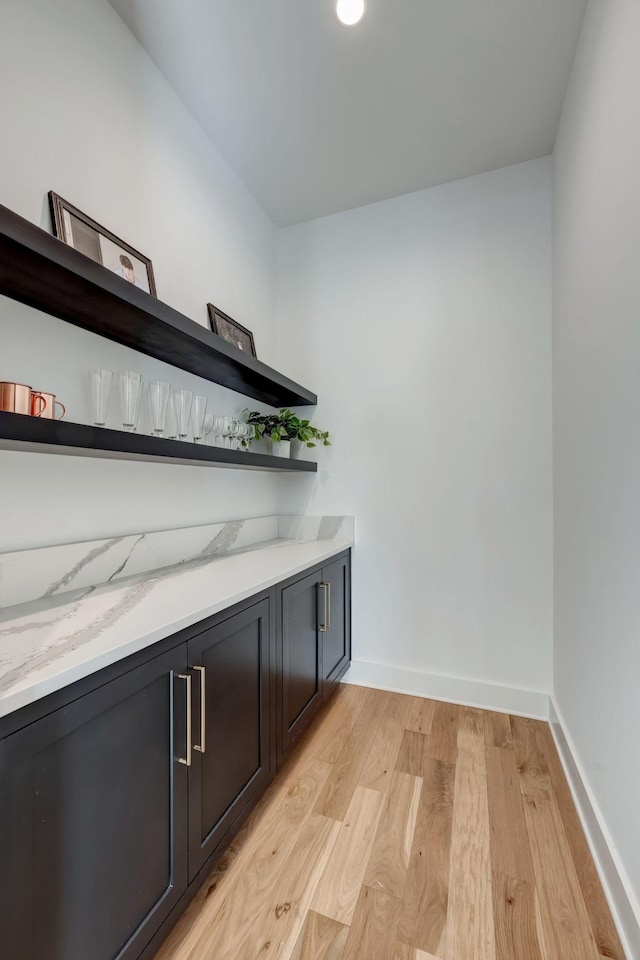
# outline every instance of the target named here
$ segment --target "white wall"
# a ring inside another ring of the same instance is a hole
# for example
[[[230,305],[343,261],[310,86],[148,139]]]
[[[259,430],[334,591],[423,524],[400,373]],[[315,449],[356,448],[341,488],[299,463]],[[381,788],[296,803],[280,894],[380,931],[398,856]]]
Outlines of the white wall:
[[[282,509],[356,514],[357,542],[354,575],[354,658],[445,675],[550,692],[552,677],[551,306],[551,165],[546,158],[282,230],[279,239],[278,362],[319,391],[318,423],[331,429],[335,446],[322,452],[319,476],[296,485],[285,480]]]
[[[0,123],[0,202],[49,230],[46,191],[53,189],[153,259],[159,298],[206,325],[206,302],[211,301],[254,330],[259,355],[269,363],[277,359],[273,351],[276,229],[202,132],[106,0],[3,0],[0,36]],[[165,465],[109,462],[4,452],[0,456],[0,550],[275,512],[278,480],[267,474]],[[0,379],[22,381],[57,394],[68,405],[68,420],[88,421],[85,375],[90,366],[140,370],[145,378],[160,377],[207,392],[217,411],[229,413],[244,406],[243,398],[8,300],[0,299]],[[117,426],[118,406],[113,397],[111,424]]]
[[[595,0],[589,7],[554,155],[554,438],[555,531],[555,697],[578,756],[636,897],[640,897],[640,762],[638,755],[640,660],[640,128],[640,8],[636,0]],[[635,932],[640,957],[640,934]]]

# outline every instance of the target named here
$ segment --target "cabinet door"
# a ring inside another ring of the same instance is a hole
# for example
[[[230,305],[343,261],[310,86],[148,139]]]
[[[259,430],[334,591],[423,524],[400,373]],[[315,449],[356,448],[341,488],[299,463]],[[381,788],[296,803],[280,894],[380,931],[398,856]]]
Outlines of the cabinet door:
[[[318,586],[322,572],[317,571],[282,589],[280,607],[281,627],[278,648],[279,663],[278,678],[278,713],[277,728],[279,761],[283,758],[297,737],[311,720],[321,702],[322,692],[320,665],[320,646],[318,626]]]
[[[320,610],[319,615],[322,640],[322,662],[323,696],[326,696],[347,667],[350,659],[351,625],[350,560],[347,555],[337,559],[323,568],[319,596]]]
[[[268,780],[270,775],[269,660],[270,600],[264,599],[211,628],[188,642],[189,662],[194,679],[193,724],[193,764],[189,773],[189,873],[191,880],[220,845],[229,829]]]
[[[186,644],[85,695],[0,742],[0,940],[3,956],[26,960],[132,960],[137,957],[187,887],[187,772],[177,757],[185,757],[186,681],[178,678],[186,672]]]

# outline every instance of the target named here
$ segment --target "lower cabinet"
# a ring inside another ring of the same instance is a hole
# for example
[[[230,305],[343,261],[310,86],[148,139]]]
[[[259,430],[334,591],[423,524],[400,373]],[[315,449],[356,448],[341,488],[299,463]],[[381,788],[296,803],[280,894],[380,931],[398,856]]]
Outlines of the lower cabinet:
[[[267,785],[277,767],[348,665],[350,642],[349,554],[319,567],[158,644],[155,656],[149,649],[69,688],[0,723],[0,954],[20,960],[149,960]]]
[[[23,960],[135,960],[187,888],[187,766],[175,761],[185,753],[186,671],[186,646],[157,658],[0,741],[0,938],[2,956]]]
[[[269,672],[270,599],[265,599],[188,641],[188,660],[194,678],[192,767],[189,772],[189,880],[193,879],[207,860],[213,855],[234,822],[266,784],[271,774],[270,753],[270,707]]]
[[[277,661],[277,763],[280,768],[297,739],[312,720],[320,706],[347,668],[350,662],[351,628],[350,554],[346,553],[327,564],[288,582],[279,588]]]

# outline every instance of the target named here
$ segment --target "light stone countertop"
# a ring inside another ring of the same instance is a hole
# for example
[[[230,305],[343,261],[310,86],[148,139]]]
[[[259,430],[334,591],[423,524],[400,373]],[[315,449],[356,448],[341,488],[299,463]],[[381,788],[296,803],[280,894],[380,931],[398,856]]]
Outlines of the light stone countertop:
[[[0,623],[0,718],[118,661],[286,579],[321,563],[353,546],[353,536],[339,533],[331,539],[305,541],[284,539],[263,543],[232,553],[193,561],[108,584],[76,594],[59,597],[55,602],[37,601],[8,608]]]

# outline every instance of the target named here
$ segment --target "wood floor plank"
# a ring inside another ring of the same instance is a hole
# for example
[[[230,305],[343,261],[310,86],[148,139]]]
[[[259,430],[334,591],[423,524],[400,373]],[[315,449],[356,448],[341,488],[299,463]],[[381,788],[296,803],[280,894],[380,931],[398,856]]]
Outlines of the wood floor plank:
[[[531,796],[538,796],[549,799],[551,795],[551,789],[548,763],[544,752],[540,747],[538,736],[538,727],[539,721],[518,717],[511,716],[510,720],[513,739],[513,743],[522,793]]]
[[[395,767],[396,771],[406,773],[418,777],[423,776],[423,771],[425,758],[426,738],[423,734],[409,730],[405,730],[399,752],[396,760]]]
[[[371,746],[375,739],[389,701],[388,693],[376,690],[377,696],[368,696],[358,714],[353,727],[346,739],[325,786],[314,808],[316,813],[338,820],[344,820],[347,810]]]
[[[492,868],[494,872],[533,883],[534,879],[533,867],[517,767],[513,750],[492,746],[486,746],[486,755],[490,829],[491,833],[491,856]]]
[[[547,724],[511,718],[507,729],[503,716],[350,685],[341,689],[272,785],[166,942],[155,960],[394,960],[625,960]],[[418,771],[419,743],[424,746],[420,778],[407,771]],[[334,817],[313,813],[322,800]],[[522,799],[518,807],[514,763]],[[457,764],[433,756],[457,757]]]
[[[425,762],[423,783],[409,867],[398,925],[398,939],[435,956],[443,948],[448,904],[450,857],[455,775],[455,765],[427,758]]]
[[[487,746],[491,746],[508,748],[513,746],[513,738],[510,719],[508,714],[489,711],[485,711],[485,737]]]
[[[423,779],[403,773],[394,773],[378,828],[364,876],[364,883],[368,886],[401,900],[404,892],[411,852]]]
[[[252,960],[268,951],[270,956],[289,958],[299,937],[317,887],[340,830],[340,823],[313,813],[304,823],[296,839],[295,857],[283,866],[272,888],[269,901],[253,924],[248,936],[227,955],[214,954],[216,960]]]
[[[348,927],[334,920],[310,910],[307,914],[301,933],[289,960],[342,960],[349,929]]]
[[[400,697],[392,709],[387,709],[383,716],[376,736],[371,746],[358,780],[360,785],[372,789],[387,792],[406,728],[414,713],[412,698],[408,697]]]
[[[316,891],[311,906],[312,910],[347,925],[351,923],[373,843],[375,838],[384,802],[384,795],[380,792],[357,786],[354,792],[353,797],[324,872]]]
[[[388,960],[392,957],[396,942],[396,932],[400,901],[378,890],[363,885],[361,890],[342,960]]]
[[[391,960],[440,960],[440,958],[402,942],[398,941],[395,946]]]
[[[481,712],[464,708],[460,716],[458,735],[458,755],[456,770],[451,849],[449,896],[447,918],[445,955],[447,959],[496,960],[495,931],[494,927],[490,851],[490,833],[487,788],[484,723]]]
[[[591,926],[600,955],[611,960],[625,960],[624,952],[611,915],[604,893],[555,745],[549,724],[539,724],[538,735],[547,758],[552,788],[557,802],[588,913]]]
[[[368,688],[351,684],[341,684],[335,699],[326,710],[321,722],[310,734],[302,746],[302,754],[315,756],[319,759],[332,763],[336,762],[366,702],[372,700],[372,691]]]
[[[296,850],[299,833],[332,769],[330,764],[310,757],[290,769],[254,832],[249,835],[220,885],[204,884],[203,899],[194,901],[181,922],[172,932],[155,960],[171,960],[175,957],[203,956],[232,957],[236,943],[248,934],[254,923],[256,915],[268,901],[281,868],[288,863]]]
[[[457,746],[458,724],[462,708],[456,705],[438,701],[434,705],[432,724],[428,749],[429,755],[434,759],[455,764],[457,756]]]
[[[555,799],[546,799],[540,796],[527,796],[524,805],[532,853],[538,895],[541,936],[548,960],[598,960],[598,951],[590,926],[578,879]]]
[[[536,911],[536,888],[532,883],[493,872],[493,895],[496,942],[496,960],[544,960],[540,947]]]
[[[427,735],[431,733],[433,719],[436,702],[432,700],[416,697],[409,697],[409,715],[406,724],[406,729]]]

